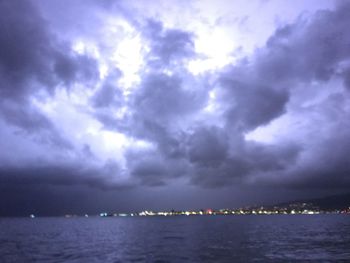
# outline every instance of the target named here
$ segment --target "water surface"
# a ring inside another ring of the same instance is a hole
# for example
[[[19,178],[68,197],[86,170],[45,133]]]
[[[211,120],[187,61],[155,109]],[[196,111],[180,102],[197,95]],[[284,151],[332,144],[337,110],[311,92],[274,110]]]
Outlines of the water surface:
[[[310,262],[350,262],[350,215],[285,215],[261,216],[245,215],[243,216],[202,216],[156,217],[68,218],[37,218],[33,219],[21,218],[0,218],[0,262],[179,262]]]

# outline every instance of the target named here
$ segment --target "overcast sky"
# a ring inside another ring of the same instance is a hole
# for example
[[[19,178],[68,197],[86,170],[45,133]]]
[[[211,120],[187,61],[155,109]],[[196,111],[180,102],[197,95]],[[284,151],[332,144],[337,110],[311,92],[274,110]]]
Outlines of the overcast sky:
[[[147,209],[188,209],[236,207],[241,205],[285,200],[347,191],[350,186],[350,2],[317,0],[304,1],[274,1],[270,0],[242,1],[216,0],[196,1],[28,0],[0,0],[0,215],[24,215],[32,213],[51,215],[67,213],[97,213],[101,211],[129,211]]]

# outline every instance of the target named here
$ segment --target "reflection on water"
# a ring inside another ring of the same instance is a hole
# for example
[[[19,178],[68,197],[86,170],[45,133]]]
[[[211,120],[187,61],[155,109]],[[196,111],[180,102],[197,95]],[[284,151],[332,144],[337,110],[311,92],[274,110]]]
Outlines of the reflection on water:
[[[164,217],[94,218],[70,218],[0,219],[0,262],[246,262],[267,261],[271,262],[292,261],[319,261],[350,262],[350,219],[348,215],[312,215],[250,216],[230,216]]]

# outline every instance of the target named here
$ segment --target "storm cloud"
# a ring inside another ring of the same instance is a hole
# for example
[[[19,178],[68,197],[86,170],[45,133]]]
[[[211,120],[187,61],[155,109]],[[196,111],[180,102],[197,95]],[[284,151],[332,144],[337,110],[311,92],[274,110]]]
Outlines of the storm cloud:
[[[178,7],[171,8],[162,1],[149,5],[136,1],[114,3],[107,1],[74,1],[67,3],[68,13],[58,0],[49,4],[44,1],[0,1],[0,181],[2,189],[25,189],[31,196],[39,184],[52,189],[84,188],[84,192],[108,191],[115,193],[138,191],[138,195],[158,189],[177,189],[181,186],[201,191],[219,191],[247,187],[254,190],[279,188],[287,191],[312,192],[327,190],[342,191],[350,186],[350,168],[347,154],[350,150],[350,32],[346,29],[350,23],[350,3],[340,0],[327,8],[311,7],[304,3],[309,13],[295,7],[296,16],[277,23],[268,11],[264,18],[274,21],[262,36],[250,29],[259,24],[258,18],[245,14],[235,17],[223,12],[218,18],[196,0],[185,6],[189,11],[189,15],[184,10],[184,2],[176,1]],[[277,2],[272,1],[258,5],[269,6],[278,15]],[[245,42],[225,46],[222,42],[233,43],[240,35]],[[222,1],[223,11],[235,4]],[[3,200],[12,195],[3,190]],[[183,21],[177,18],[183,11]],[[84,12],[74,12],[81,7]]]

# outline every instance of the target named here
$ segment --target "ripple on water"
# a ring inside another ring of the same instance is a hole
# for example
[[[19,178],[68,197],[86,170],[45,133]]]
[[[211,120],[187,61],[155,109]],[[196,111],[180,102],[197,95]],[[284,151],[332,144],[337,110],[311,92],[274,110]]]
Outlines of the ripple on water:
[[[32,220],[26,219],[1,219],[0,224],[0,248],[1,262],[153,262],[229,262],[274,261],[303,261],[350,262],[350,221],[348,216],[334,215],[320,215],[318,216],[284,216],[204,217],[144,218],[95,218],[83,219],[45,218]]]

